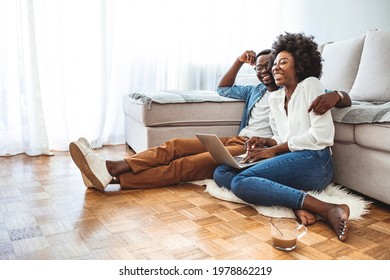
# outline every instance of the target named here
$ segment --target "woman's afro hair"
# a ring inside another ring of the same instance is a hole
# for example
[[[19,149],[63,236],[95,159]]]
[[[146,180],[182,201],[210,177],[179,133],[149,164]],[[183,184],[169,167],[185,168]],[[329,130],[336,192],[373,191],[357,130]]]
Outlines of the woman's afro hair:
[[[295,62],[295,68],[299,82],[309,77],[315,77],[320,78],[322,74],[322,60],[320,52],[318,50],[318,45],[313,39],[315,38],[311,35],[307,36],[303,33],[290,33],[286,32],[285,34],[282,34],[277,37],[272,46],[272,60],[274,60],[278,54],[282,51],[287,51],[293,55]]]

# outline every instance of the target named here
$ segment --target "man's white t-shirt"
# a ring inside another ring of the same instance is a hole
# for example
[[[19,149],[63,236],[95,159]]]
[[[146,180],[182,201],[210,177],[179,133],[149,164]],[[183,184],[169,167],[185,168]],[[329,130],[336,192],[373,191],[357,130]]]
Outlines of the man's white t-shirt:
[[[270,125],[269,119],[269,115],[270,109],[268,100],[270,95],[269,91],[266,91],[262,97],[258,100],[251,110],[247,126],[240,131],[239,136],[247,137],[250,138],[254,136],[271,138],[273,135]]]

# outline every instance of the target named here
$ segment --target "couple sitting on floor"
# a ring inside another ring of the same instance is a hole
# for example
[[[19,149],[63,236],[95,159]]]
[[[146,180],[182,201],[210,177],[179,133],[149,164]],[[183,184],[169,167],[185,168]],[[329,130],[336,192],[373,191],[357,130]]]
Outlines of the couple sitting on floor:
[[[246,162],[266,159],[242,171],[223,165],[219,166],[197,138],[184,139],[176,138],[154,147],[119,161],[107,161],[95,154],[87,140],[83,138],[71,143],[69,147],[72,158],[81,171],[86,186],[104,190],[108,184],[120,184],[122,189],[161,187],[179,183],[213,178],[219,186],[229,189],[238,197],[247,203],[266,206],[281,206],[293,209],[298,219],[305,225],[314,223],[318,214],[329,223],[341,241],[346,239],[349,226],[349,207],[344,204],[339,205],[323,202],[305,192],[311,190],[322,190],[331,182],[333,175],[333,165],[330,148],[333,144],[334,134],[334,127],[330,109],[335,106],[345,107],[352,105],[348,95],[337,91],[326,93],[319,79],[322,73],[321,56],[312,37],[299,33],[287,33],[278,36],[271,50],[264,50],[257,55],[252,51],[247,51],[239,56],[220,82],[218,88],[218,93],[223,96],[245,100],[246,103],[238,136],[221,138],[222,142],[233,156],[247,152]],[[234,84],[236,76],[244,62],[255,66],[256,74],[261,83],[255,86],[242,86]]]

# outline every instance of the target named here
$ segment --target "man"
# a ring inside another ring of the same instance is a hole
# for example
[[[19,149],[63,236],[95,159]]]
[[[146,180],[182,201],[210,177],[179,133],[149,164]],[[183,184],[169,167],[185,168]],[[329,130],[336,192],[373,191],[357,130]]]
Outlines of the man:
[[[87,187],[93,187],[100,190],[104,190],[108,184],[120,184],[122,189],[143,188],[161,187],[176,184],[180,182],[208,179],[212,178],[214,170],[218,165],[197,138],[176,138],[166,142],[160,146],[154,147],[119,161],[107,161],[95,154],[86,140],[82,138],[69,144],[69,149],[73,160],[86,178],[84,182]],[[225,96],[245,100],[246,104],[241,122],[239,135],[220,139],[232,155],[239,155],[245,152],[244,146],[246,141],[253,136],[266,137],[273,136],[268,121],[269,108],[268,103],[268,94],[278,89],[270,72],[269,63],[269,55],[272,50],[264,50],[257,55],[252,51],[247,51],[240,55],[221,80],[218,87],[218,94]],[[345,93],[345,98],[341,98],[338,93],[325,93],[314,101],[310,109],[317,113],[323,113],[336,105],[341,106],[350,106],[350,98]],[[255,66],[256,74],[261,83],[255,86],[244,86],[234,85],[235,79],[244,62]]]

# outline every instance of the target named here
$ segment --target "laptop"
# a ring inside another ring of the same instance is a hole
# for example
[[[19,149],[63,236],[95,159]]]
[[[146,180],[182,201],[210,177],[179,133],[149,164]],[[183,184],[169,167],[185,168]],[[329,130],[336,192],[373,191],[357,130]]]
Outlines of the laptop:
[[[209,134],[195,133],[196,136],[206,148],[211,155],[217,163],[221,164],[225,164],[230,166],[234,168],[240,169],[245,168],[258,163],[260,161],[248,163],[240,163],[246,156],[246,154],[239,155],[233,157],[217,136],[213,134]]]

